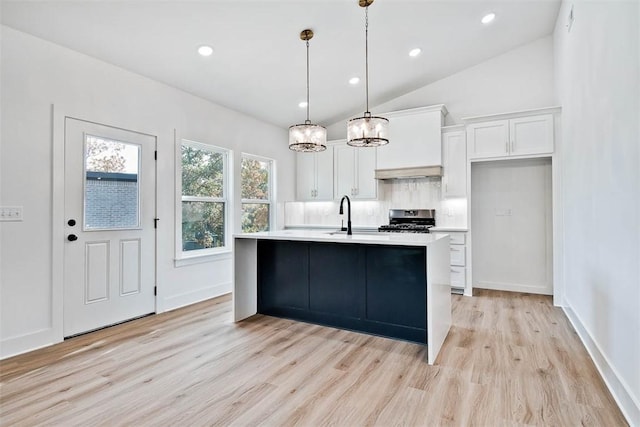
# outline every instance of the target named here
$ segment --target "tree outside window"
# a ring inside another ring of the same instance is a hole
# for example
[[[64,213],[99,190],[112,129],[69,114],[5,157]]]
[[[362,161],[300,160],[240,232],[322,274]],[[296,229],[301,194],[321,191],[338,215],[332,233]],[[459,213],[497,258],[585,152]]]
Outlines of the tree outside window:
[[[181,148],[182,180],[182,251],[190,251],[223,247],[226,243],[226,204],[227,150],[188,141],[183,141]]]
[[[242,232],[250,232],[267,231],[270,229],[271,201],[272,160],[249,155],[243,153],[241,165],[241,186],[242,208]]]

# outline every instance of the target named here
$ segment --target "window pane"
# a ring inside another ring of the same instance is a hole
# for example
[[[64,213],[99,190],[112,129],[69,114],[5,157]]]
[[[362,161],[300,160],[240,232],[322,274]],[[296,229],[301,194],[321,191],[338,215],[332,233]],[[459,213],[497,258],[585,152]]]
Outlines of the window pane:
[[[254,204],[243,203],[242,206],[242,232],[248,232],[269,231],[269,204],[258,203]]]
[[[195,148],[191,146],[182,145],[181,149],[182,159],[182,195],[187,196],[210,197],[223,198],[224,154],[217,152],[212,152],[207,150]]]
[[[85,141],[85,169],[84,230],[139,228],[139,161],[141,147],[138,145],[87,135]]]
[[[224,234],[224,203],[218,202],[194,202],[182,201],[182,241],[183,251],[220,247],[224,246],[225,241]]]
[[[270,162],[257,160],[248,158],[242,158],[241,175],[242,194],[241,195],[242,199],[263,200],[269,200],[269,176]]]

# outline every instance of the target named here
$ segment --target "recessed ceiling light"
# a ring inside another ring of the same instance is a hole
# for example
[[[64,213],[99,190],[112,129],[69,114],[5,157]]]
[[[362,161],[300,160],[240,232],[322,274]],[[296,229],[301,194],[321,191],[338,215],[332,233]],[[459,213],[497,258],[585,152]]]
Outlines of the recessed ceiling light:
[[[484,24],[488,24],[494,20],[496,16],[495,13],[489,13],[482,18],[481,21]]]
[[[358,84],[360,82],[360,78],[358,77],[353,77],[349,79],[349,84],[354,85]]]
[[[306,101],[303,101],[301,102],[297,105],[301,108],[306,108],[308,104]]]
[[[202,56],[209,56],[213,53],[213,49],[211,46],[205,45],[203,45],[198,48],[198,53]]]
[[[415,48],[409,51],[409,56],[414,57],[418,56],[421,52],[421,49],[419,48]]]

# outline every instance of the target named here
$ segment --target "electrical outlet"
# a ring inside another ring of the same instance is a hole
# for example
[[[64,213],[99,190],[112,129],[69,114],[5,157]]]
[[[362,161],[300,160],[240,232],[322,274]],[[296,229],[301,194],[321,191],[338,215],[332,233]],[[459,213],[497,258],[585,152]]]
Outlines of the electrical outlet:
[[[23,221],[23,206],[2,206],[0,209],[0,221]]]
[[[495,211],[495,215],[498,216],[511,216],[511,209],[507,208],[499,209],[501,208],[496,208]]]

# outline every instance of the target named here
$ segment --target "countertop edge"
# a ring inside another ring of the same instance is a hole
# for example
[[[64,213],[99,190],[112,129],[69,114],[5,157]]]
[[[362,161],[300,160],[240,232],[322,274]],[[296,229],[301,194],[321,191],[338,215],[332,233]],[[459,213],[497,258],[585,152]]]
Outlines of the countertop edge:
[[[247,233],[242,233],[234,234],[233,237],[237,239],[305,241],[324,243],[340,243],[371,244],[395,246],[412,246],[427,247],[431,244],[445,237],[445,235],[427,234],[382,233],[381,235],[376,234],[364,234],[360,235],[356,234],[349,236],[343,234],[335,235],[320,231],[298,230],[284,230],[277,232]]]
[[[443,227],[435,226],[430,229],[430,231],[437,232],[469,232],[468,228],[462,227]]]

